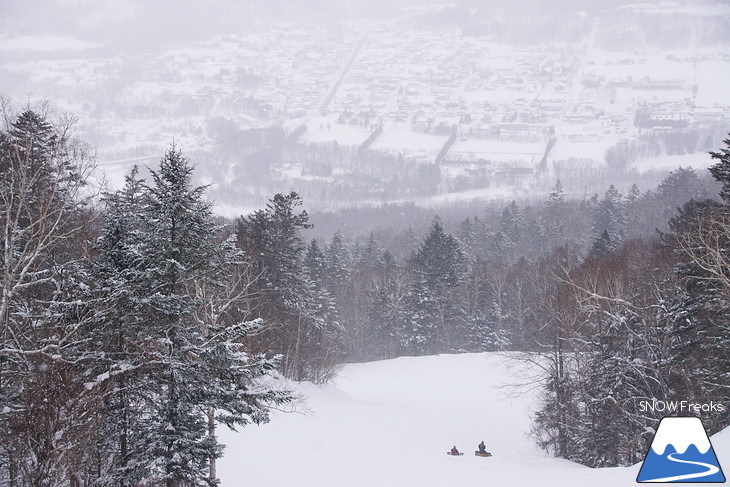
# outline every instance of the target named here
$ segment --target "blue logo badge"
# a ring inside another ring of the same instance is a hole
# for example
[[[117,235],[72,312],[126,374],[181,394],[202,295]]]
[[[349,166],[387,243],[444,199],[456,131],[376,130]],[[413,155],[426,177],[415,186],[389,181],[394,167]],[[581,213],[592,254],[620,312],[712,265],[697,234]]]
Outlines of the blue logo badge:
[[[716,455],[700,419],[696,417],[667,417],[662,419],[637,478],[637,482],[644,483],[694,482],[701,483],[725,483],[725,477],[717,459]]]

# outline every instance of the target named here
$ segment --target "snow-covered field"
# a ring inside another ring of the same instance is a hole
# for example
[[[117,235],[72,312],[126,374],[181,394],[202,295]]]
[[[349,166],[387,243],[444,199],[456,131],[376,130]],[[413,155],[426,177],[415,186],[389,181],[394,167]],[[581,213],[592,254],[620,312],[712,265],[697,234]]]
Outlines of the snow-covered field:
[[[664,155],[656,157],[648,157],[634,162],[631,166],[641,172],[653,170],[672,170],[679,167],[691,167],[698,171],[706,169],[716,162],[708,153],[693,153],[695,154],[672,155]]]
[[[473,139],[463,139],[455,142],[450,151],[449,157],[453,159],[466,160],[477,160],[481,158],[492,161],[499,162],[507,162],[520,161],[525,165],[531,166],[539,163],[545,151],[546,143],[527,143]]]
[[[400,359],[346,366],[331,384],[320,388],[304,383],[296,389],[307,398],[306,413],[275,412],[269,425],[244,427],[239,434],[221,430],[221,440],[228,445],[225,457],[219,461],[218,472],[224,487],[263,485],[268,487],[301,486],[334,487],[454,487],[465,486],[618,487],[635,485],[639,464],[628,468],[592,469],[548,456],[537,448],[528,436],[533,392],[517,395],[513,385],[525,381],[530,372],[515,362],[497,354],[464,354]],[[721,465],[730,465],[730,429],[711,438]],[[494,457],[478,458],[473,453],[482,439]],[[445,454],[455,444],[466,455],[453,458]]]

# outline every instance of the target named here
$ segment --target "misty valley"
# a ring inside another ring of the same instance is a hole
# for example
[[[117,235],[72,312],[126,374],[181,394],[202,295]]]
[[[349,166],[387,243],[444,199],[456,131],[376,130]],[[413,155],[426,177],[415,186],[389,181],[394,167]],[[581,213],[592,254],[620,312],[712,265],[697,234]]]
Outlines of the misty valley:
[[[339,450],[326,473],[297,478],[270,456],[309,469],[324,451],[313,430],[331,442],[352,442],[373,469],[352,480],[357,487],[407,478],[416,467],[419,485],[473,484],[485,463],[451,471],[458,458],[431,460],[435,439],[492,427],[494,481],[510,484],[512,472],[527,464],[525,485],[559,486],[561,476],[575,475],[575,484],[613,485],[649,457],[652,478],[689,478],[685,465],[718,462],[714,449],[652,451],[659,423],[666,416],[692,416],[725,448],[730,400],[730,118],[730,6],[710,1],[635,3],[621,0],[575,5],[522,0],[506,6],[468,0],[447,4],[432,2],[225,2],[209,9],[194,1],[148,5],[138,0],[42,0],[38,13],[14,0],[0,7],[0,286],[0,487],[190,486],[245,485],[249,478],[276,485],[341,485],[346,445],[326,445]],[[400,462],[378,456],[384,440],[373,433],[388,424],[387,442],[402,441],[398,434],[421,437]],[[458,421],[446,413],[451,402],[471,410]],[[503,391],[502,377],[521,392],[516,400]],[[263,454],[253,442],[284,449]],[[355,417],[351,432],[338,418]],[[726,477],[712,464],[713,480]],[[453,384],[443,366],[455,367]]]

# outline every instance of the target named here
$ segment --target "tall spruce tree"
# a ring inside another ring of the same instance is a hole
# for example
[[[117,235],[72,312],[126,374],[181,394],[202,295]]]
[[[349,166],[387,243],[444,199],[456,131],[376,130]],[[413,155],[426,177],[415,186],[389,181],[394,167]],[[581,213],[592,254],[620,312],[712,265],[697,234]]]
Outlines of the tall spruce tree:
[[[730,138],[723,140],[726,147],[721,148],[716,152],[710,152],[711,157],[717,160],[718,162],[711,166],[709,170],[713,176],[722,186],[720,193],[721,198],[725,201],[725,203],[730,205]]]
[[[257,337],[257,347],[262,350],[271,350],[284,355],[282,370],[285,375],[298,380],[308,380],[321,381],[326,379],[340,360],[342,329],[336,318],[329,293],[311,281],[305,261],[305,245],[300,232],[310,227],[306,211],[296,210],[302,203],[301,197],[293,191],[289,195],[276,194],[264,210],[260,210],[238,221],[237,236],[238,245],[247,253],[248,262],[262,278],[255,284],[259,300],[254,309],[254,314],[263,319],[271,326]],[[318,255],[320,250],[313,251]]]
[[[102,234],[97,243],[98,257],[89,264],[90,300],[93,304],[95,325],[91,334],[94,341],[105,355],[90,370],[98,376],[109,381],[108,394],[102,410],[97,447],[106,454],[100,457],[104,464],[97,465],[98,471],[103,473],[98,480],[99,484],[123,487],[139,484],[151,473],[146,459],[145,442],[141,435],[144,429],[142,419],[152,406],[148,401],[148,374],[153,373],[149,363],[155,362],[154,354],[149,354],[144,344],[148,342],[149,326],[145,319],[147,292],[144,265],[144,248],[146,225],[144,214],[144,181],[137,178],[138,170],[136,166],[125,179],[125,186],[120,190],[104,197],[105,208]]]
[[[548,249],[552,249],[558,246],[560,242],[565,241],[565,232],[567,225],[567,217],[566,213],[567,207],[564,190],[561,181],[557,180],[548,198],[543,215],[544,224],[547,241]]]
[[[456,342],[452,343],[453,338],[466,336],[464,325],[465,321],[463,308],[454,289],[463,282],[466,271],[467,260],[457,239],[451,235],[446,233],[440,218],[435,217],[430,229],[419,248],[412,257],[410,264],[413,274],[412,297],[411,302],[413,307],[410,328],[403,338],[405,348],[416,354],[430,353],[452,349]]]
[[[604,240],[604,242],[597,245],[605,247],[605,244],[610,242],[610,245],[616,248],[624,241],[626,233],[627,217],[624,202],[622,196],[612,184],[605,194],[603,199],[599,202],[595,210],[594,222],[592,231],[595,241],[600,241]],[[608,239],[603,239],[603,232],[608,234]]]
[[[289,400],[287,391],[259,385],[260,378],[274,373],[278,361],[247,353],[243,344],[258,322],[235,322],[220,319],[200,320],[202,301],[196,292],[203,286],[223,287],[237,265],[243,264],[243,257],[231,238],[219,241],[220,228],[213,220],[210,204],[203,200],[204,188],[191,186],[193,167],[174,145],[161,159],[159,169],[152,171],[153,184],[145,187],[131,175],[124,190],[109,198],[105,232],[101,241],[99,269],[107,278],[99,301],[119,305],[117,317],[108,316],[105,325],[111,362],[109,376],[99,376],[102,381],[113,375],[117,387],[124,382],[126,396],[117,394],[111,408],[120,412],[116,427],[107,430],[115,439],[111,455],[115,458],[98,481],[104,485],[136,485],[142,478],[146,482],[163,482],[169,487],[217,484],[211,473],[211,460],[221,456],[223,448],[209,432],[209,421],[205,411],[214,411],[218,421],[231,427],[268,420],[268,405]]]
[[[349,277],[351,261],[349,252],[344,240],[344,237],[340,231],[336,231],[333,235],[325,250],[326,272],[326,287],[330,291],[341,306],[340,297],[342,296]]]

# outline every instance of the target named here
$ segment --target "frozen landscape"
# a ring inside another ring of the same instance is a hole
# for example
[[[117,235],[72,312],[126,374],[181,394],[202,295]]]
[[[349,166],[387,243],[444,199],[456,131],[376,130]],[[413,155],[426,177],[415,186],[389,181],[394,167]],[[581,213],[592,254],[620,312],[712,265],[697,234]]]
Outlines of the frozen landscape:
[[[386,361],[346,365],[331,384],[321,387],[305,384],[295,386],[307,403],[296,413],[273,412],[271,424],[247,427],[238,433],[220,431],[221,441],[228,445],[224,457],[219,461],[218,470],[223,487],[235,487],[248,485],[337,487],[408,486],[431,487],[489,485],[528,487],[618,487],[635,485],[640,466],[593,469],[548,456],[537,448],[529,434],[534,392],[524,385],[531,380],[531,368],[507,355],[484,353],[400,358]],[[730,465],[730,431],[726,429],[710,438],[721,465]],[[474,452],[482,439],[494,456],[490,458],[475,457]],[[454,445],[465,454],[461,457],[452,457],[445,454]]]
[[[0,487],[460,487],[464,486],[617,487],[661,480],[724,480],[718,461],[730,469],[730,5],[727,0],[367,0],[0,0],[0,370]],[[481,440],[493,457],[474,456]],[[463,455],[446,455],[456,445]]]

